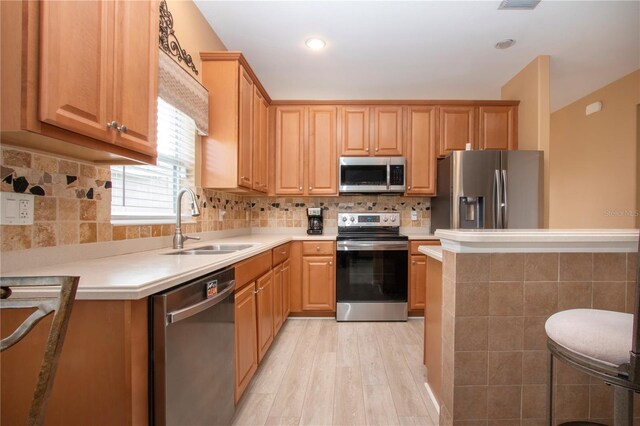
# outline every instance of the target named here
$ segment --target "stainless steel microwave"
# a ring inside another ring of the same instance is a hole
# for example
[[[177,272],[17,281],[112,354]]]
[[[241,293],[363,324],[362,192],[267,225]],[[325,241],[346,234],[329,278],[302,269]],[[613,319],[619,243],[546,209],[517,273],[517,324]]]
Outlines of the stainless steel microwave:
[[[406,161],[404,157],[341,157],[339,161],[339,193],[404,193],[405,187]]]

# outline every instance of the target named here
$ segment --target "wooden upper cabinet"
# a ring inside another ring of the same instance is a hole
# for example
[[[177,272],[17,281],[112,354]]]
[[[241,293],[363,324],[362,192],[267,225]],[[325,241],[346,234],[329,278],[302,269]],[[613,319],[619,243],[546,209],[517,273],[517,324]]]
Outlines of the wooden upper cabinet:
[[[373,108],[373,154],[377,156],[401,156],[403,153],[403,107],[399,106],[378,106]]]
[[[202,66],[202,82],[209,92],[209,125],[208,134],[203,140],[201,152],[201,186],[233,192],[245,193],[249,191],[268,192],[268,157],[268,106],[271,100],[240,52],[201,52]]]
[[[253,150],[253,168],[252,172],[253,182],[253,189],[260,192],[268,192],[268,163],[269,159],[268,150],[268,104],[261,93],[258,88],[254,87],[253,113],[254,121],[253,133],[254,137]]]
[[[13,105],[23,105],[18,130],[28,130],[38,136],[3,138],[6,142],[91,161],[109,162],[126,158],[149,163],[155,163],[156,151],[158,40],[158,2],[126,2],[88,1],[84,2],[43,2],[25,6],[22,11],[23,38],[15,37],[24,45],[7,47],[9,49],[20,48],[27,53],[22,57],[21,92]],[[3,117],[2,131],[17,130],[16,125]],[[34,42],[33,26],[39,27],[39,52]],[[32,55],[39,55],[39,68],[34,72],[36,61]],[[10,53],[5,57],[5,47],[3,42],[3,68]],[[36,116],[31,116],[34,103],[38,102]],[[41,140],[40,136],[50,137],[57,140]],[[16,18],[3,15],[3,20]],[[17,95],[9,90],[8,96]]]
[[[40,97],[40,119],[47,123],[107,142],[113,139],[113,131],[105,125],[115,119],[113,114],[112,75],[114,55],[112,22],[115,4],[107,1],[75,2],[53,2],[41,2]]]
[[[244,67],[240,64],[239,71],[239,124],[238,147],[238,185],[252,190],[252,167],[254,122],[253,121],[254,116],[253,105],[254,95],[253,82],[250,75],[246,71]]]
[[[304,117],[305,107],[278,107],[276,111],[275,138],[276,136],[276,194],[283,195],[290,194],[294,195],[303,194],[304,172],[303,167],[304,159],[304,125],[305,121]]]
[[[116,144],[156,157],[158,61],[158,26],[155,9],[157,5],[153,2],[132,2],[114,2],[117,29],[115,33],[114,94],[115,119],[122,130],[114,132]]]
[[[517,149],[517,107],[511,106],[478,106],[479,126],[479,149],[484,150],[512,150]]]
[[[308,165],[307,169],[308,175],[308,195],[330,195],[337,194],[337,127],[336,129],[337,107],[309,107]]]
[[[436,144],[437,108],[433,106],[417,106],[408,108],[407,162],[407,186],[406,195],[435,195],[436,191]]]
[[[369,115],[370,108],[367,106],[362,107],[358,106],[344,106],[340,108],[341,112],[341,148],[340,152],[342,156],[368,156],[370,153],[370,143],[369,130],[370,126]]]
[[[439,113],[439,133],[438,156],[444,156],[450,152],[456,150],[465,150],[467,142],[470,143],[472,149],[477,149],[476,130],[476,106],[441,106]]]

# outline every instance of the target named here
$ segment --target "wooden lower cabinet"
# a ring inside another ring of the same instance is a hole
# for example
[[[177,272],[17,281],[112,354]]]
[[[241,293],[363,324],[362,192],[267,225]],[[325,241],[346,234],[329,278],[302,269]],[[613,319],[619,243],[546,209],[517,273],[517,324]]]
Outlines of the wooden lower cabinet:
[[[252,283],[235,294],[235,324],[236,364],[235,391],[235,401],[237,402],[249,383],[257,369],[258,363],[258,357],[256,331],[257,312],[256,309],[256,284]]]
[[[302,256],[302,311],[330,311],[335,312],[335,268],[334,263],[335,259],[335,255],[325,255],[321,256]]]
[[[46,425],[148,425],[148,299],[135,300],[76,300],[73,307],[53,386],[47,408]],[[49,315],[37,324],[22,341],[0,354],[0,407],[0,425],[25,425],[53,317]],[[1,337],[7,337],[32,313],[33,309],[8,309],[1,312],[0,321]]]
[[[426,256],[418,251],[418,247],[426,245],[440,245],[439,240],[415,240],[410,242],[409,271],[409,285],[408,289],[409,311],[412,316],[423,316],[425,307],[425,287],[427,272]]]
[[[283,324],[284,315],[283,306],[283,282],[282,263],[273,269],[273,330],[274,336],[277,335]]]
[[[288,317],[291,311],[291,304],[290,300],[291,288],[291,274],[290,261],[286,260],[282,265],[282,276],[283,290],[282,294],[283,306],[283,323]]]
[[[273,341],[274,335],[274,294],[273,275],[271,271],[261,277],[256,281],[257,301],[257,315],[258,345],[258,361],[261,361]]]
[[[427,270],[426,265],[426,255],[410,255],[410,277],[409,300],[409,310],[423,310],[425,307],[425,301],[426,293],[425,295],[426,274]]]

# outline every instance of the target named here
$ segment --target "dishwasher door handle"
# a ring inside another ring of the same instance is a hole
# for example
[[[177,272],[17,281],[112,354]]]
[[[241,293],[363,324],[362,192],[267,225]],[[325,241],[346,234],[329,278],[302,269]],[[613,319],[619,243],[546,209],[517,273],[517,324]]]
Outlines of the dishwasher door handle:
[[[220,303],[230,293],[234,291],[235,287],[235,280],[232,280],[229,286],[214,297],[201,301],[193,305],[168,313],[166,318],[168,324],[175,323],[190,317]]]

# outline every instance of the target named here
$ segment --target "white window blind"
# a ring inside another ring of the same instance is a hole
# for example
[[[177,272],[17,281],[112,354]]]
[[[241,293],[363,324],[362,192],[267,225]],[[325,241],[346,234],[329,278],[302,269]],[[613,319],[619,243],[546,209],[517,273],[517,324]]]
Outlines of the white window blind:
[[[196,129],[194,120],[158,97],[157,143],[158,153],[157,165],[133,166],[112,166],[112,219],[123,221],[149,221],[175,218],[175,197],[181,187],[194,188],[195,147]],[[184,207],[189,203],[185,196],[183,211],[189,211]]]

